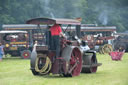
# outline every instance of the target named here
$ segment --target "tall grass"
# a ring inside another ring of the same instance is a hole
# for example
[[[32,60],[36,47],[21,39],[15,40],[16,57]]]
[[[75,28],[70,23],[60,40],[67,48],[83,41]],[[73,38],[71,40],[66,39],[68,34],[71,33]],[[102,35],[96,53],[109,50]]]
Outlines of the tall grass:
[[[34,76],[31,72],[30,67],[30,60],[26,60],[18,58],[4,58],[2,62],[0,62],[0,85],[128,85],[128,53],[125,53],[123,57],[122,61],[112,61],[109,55],[106,54],[106,55],[97,54],[98,63],[99,62],[103,63],[101,64],[103,65],[99,67],[96,73],[90,74],[81,73],[80,76],[73,77],[67,78],[66,77],[62,77],[55,75],[38,76]]]

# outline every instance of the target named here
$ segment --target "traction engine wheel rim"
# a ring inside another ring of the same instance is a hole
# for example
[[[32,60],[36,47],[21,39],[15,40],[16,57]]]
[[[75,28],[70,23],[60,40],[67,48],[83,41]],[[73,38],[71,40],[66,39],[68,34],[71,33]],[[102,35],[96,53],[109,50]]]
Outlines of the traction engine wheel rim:
[[[31,55],[31,51],[29,50],[23,50],[21,53],[21,57],[24,59],[29,59]]]
[[[30,54],[28,52],[24,52],[23,55],[25,59],[28,58],[29,58]]]
[[[73,70],[70,75],[73,76],[78,76],[80,74],[82,67],[82,59],[80,51],[79,52],[78,48],[77,48],[73,49],[73,50],[71,54],[71,58],[69,63],[70,65],[69,64],[69,69],[71,69],[77,62],[77,64]]]
[[[109,53],[113,51],[112,45],[108,44],[106,44],[102,47],[102,51],[105,55],[105,53]]]

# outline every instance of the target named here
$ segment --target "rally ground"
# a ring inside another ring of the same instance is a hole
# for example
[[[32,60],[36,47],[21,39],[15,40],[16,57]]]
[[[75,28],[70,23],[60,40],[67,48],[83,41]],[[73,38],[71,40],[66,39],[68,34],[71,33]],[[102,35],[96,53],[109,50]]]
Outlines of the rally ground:
[[[0,62],[0,85],[128,85],[128,53],[125,53],[122,59],[122,61],[112,61],[110,56],[106,54],[106,55],[101,54],[97,54],[97,56],[98,62],[102,63],[102,66],[99,67],[96,73],[90,74],[85,74],[81,73],[80,76],[72,77],[66,78],[68,77],[61,77],[57,75],[53,75],[39,76],[35,76],[31,73],[30,66],[30,60],[25,60],[18,57],[4,58],[2,62]]]

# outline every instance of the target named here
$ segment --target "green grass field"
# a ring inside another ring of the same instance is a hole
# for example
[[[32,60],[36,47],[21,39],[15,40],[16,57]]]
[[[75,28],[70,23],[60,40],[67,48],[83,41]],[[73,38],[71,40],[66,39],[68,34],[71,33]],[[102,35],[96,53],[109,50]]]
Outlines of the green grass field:
[[[125,53],[122,59],[122,61],[112,61],[109,55],[103,55],[97,54],[97,56],[98,62],[102,63],[102,66],[99,67],[96,73],[92,74],[85,74],[81,73],[80,76],[65,78],[67,77],[60,77],[56,75],[39,76],[35,76],[31,73],[30,66],[30,60],[26,60],[18,58],[4,58],[2,62],[0,62],[0,85],[128,85],[128,53]]]

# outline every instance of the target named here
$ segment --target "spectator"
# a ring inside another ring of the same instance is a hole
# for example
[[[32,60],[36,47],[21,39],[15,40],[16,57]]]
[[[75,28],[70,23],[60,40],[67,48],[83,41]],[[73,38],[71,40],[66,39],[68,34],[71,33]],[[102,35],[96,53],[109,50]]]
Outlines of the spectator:
[[[2,58],[4,54],[4,52],[2,44],[0,42],[0,61],[2,61]]]

